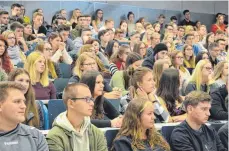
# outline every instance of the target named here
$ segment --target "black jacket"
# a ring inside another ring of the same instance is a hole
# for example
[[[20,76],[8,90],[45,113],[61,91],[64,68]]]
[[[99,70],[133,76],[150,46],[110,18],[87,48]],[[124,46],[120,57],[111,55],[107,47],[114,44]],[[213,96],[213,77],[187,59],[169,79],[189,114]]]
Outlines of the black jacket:
[[[47,32],[47,29],[42,25],[41,25],[38,30],[38,34],[43,33],[45,36]],[[35,34],[34,30],[32,30],[32,34]]]
[[[228,149],[228,123],[227,123],[221,127],[218,132],[219,138],[220,136],[220,141],[221,139],[223,146],[224,144],[224,147]]]
[[[147,67],[151,69],[153,69],[153,68],[155,61],[154,56],[152,53],[151,55],[145,58],[142,64],[143,67]]]
[[[129,137],[125,136],[121,136],[121,137],[114,141],[114,146],[112,147],[114,147],[113,151],[133,151],[131,144],[132,143],[132,139]],[[147,141],[143,141],[145,148],[144,150],[136,150],[139,151],[164,151],[161,147],[157,146],[154,146],[156,147],[152,149]]]
[[[104,115],[109,118],[109,119],[107,120],[103,119],[105,120],[101,119],[103,120],[97,119],[93,119],[92,118],[91,123],[94,125],[99,128],[110,127],[111,127],[111,121],[109,120],[110,118],[111,120],[119,116],[120,114],[110,102],[105,98],[104,99],[103,107],[104,109],[104,113],[105,111]]]
[[[180,26],[189,26],[187,25],[195,26],[195,23],[191,21],[187,22],[188,21],[184,19],[180,22]]]
[[[228,104],[224,101],[227,99],[224,99],[228,96],[228,92],[225,85],[222,85],[224,86],[218,88],[218,89],[215,90],[210,93],[212,100],[210,112],[211,114],[210,118],[216,120],[227,120],[228,118],[228,110],[227,106]]]
[[[171,135],[171,149],[174,151],[227,151],[226,147],[225,149],[217,133],[214,128],[210,127],[206,126],[208,125],[203,124],[200,130],[198,131],[192,129],[188,124],[185,119],[185,121],[184,121],[174,129]]]

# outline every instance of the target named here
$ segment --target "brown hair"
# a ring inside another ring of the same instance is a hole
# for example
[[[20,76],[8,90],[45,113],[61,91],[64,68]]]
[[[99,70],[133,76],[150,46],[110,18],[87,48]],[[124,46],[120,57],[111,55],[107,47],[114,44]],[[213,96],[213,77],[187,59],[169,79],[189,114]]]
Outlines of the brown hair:
[[[139,54],[140,54],[140,48],[143,43],[145,46],[146,47],[147,47],[146,44],[144,42],[140,41],[140,42],[134,44],[133,52],[135,52]],[[144,57],[144,56],[143,55],[143,57]]]
[[[124,115],[123,122],[121,127],[114,141],[118,139],[122,136],[130,137],[132,139],[131,144],[131,148],[132,146],[133,150],[144,150],[145,148],[143,144],[141,143],[142,141],[140,136],[141,134],[141,129],[142,125],[141,120],[141,116],[146,107],[150,105],[153,107],[153,103],[149,100],[144,98],[136,98],[129,103],[126,111]],[[146,130],[147,141],[152,149],[153,148],[156,146],[159,146],[165,150],[168,151],[170,150],[170,148],[168,144],[163,138],[159,132],[158,133],[155,127],[153,127],[151,128]],[[112,147],[112,150],[114,150],[114,147]]]
[[[140,67],[135,70],[129,70],[130,80],[131,85],[129,89],[130,91],[130,95],[131,101],[134,97],[135,98],[136,91],[139,87],[138,83],[141,83],[143,81],[143,77],[149,72],[152,73],[152,70],[148,69],[150,68],[144,67]]]
[[[126,51],[128,49],[130,49],[130,46],[126,45],[121,45],[119,48],[119,50],[111,55],[110,60],[110,61],[114,63],[120,60],[120,58],[119,57],[123,55]]]
[[[184,101],[183,102],[186,112],[187,112],[187,107],[190,105],[194,107],[196,106],[201,102],[211,102],[211,98],[209,94],[205,92],[201,91],[193,91],[191,92],[187,95],[186,96]]]
[[[31,126],[35,126],[33,127],[39,128],[39,124],[40,122],[37,105],[35,101],[35,93],[32,87],[31,82],[31,81],[29,82],[29,86],[28,90],[25,95],[26,101],[25,103],[26,105],[25,117],[27,120],[27,117],[30,111],[31,112],[34,114],[34,118],[27,123],[25,123]],[[16,68],[18,69],[15,69],[11,72],[10,73],[8,79],[8,81],[15,81],[15,78],[20,75],[25,74],[29,77],[30,80],[30,74],[29,76],[29,74],[26,70],[21,68]]]

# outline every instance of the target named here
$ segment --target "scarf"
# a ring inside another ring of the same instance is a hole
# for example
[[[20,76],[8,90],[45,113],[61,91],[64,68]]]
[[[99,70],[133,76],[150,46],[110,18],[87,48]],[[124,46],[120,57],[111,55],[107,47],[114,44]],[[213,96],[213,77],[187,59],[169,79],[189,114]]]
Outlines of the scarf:
[[[16,65],[20,62],[22,61],[20,57],[20,50],[19,46],[16,45],[16,46],[11,47],[10,45],[7,50],[7,51],[10,58],[13,64]]]

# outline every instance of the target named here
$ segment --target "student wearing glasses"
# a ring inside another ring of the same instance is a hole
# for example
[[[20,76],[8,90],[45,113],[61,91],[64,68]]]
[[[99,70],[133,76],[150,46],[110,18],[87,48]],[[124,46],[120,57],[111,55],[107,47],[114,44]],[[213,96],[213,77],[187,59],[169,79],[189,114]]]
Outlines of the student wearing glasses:
[[[184,86],[184,85],[186,81],[190,78],[190,74],[188,70],[184,67],[184,56],[182,52],[180,51],[173,51],[171,54],[171,62],[173,67],[179,71],[180,81],[181,87],[180,87],[182,91]],[[182,94],[184,93],[182,92],[181,92]]]
[[[75,66],[73,70],[73,76],[69,79],[69,83],[78,83],[82,77],[82,73],[94,70],[92,71],[97,71],[101,72],[104,78],[107,73],[107,71],[102,63],[96,56],[91,53],[87,52],[84,52],[84,53],[80,55],[75,64]],[[104,96],[111,99],[115,99],[120,98],[120,92],[117,90],[113,90],[112,92],[112,88],[109,85],[108,81],[104,80]]]
[[[186,95],[192,91],[196,90],[199,91],[203,91],[209,93],[211,89],[215,87],[213,77],[212,79],[213,73],[213,69],[210,61],[208,60],[202,60],[198,62],[195,69],[194,70],[191,77],[190,78],[187,86],[185,90],[185,95]]]
[[[220,50],[219,45],[215,42],[213,43],[211,43],[208,48],[209,54],[209,59],[213,67],[214,68],[219,62],[218,58],[221,51]]]
[[[68,151],[72,150],[83,151],[87,150],[94,151],[107,151],[107,146],[105,138],[103,132],[102,132],[90,122],[90,117],[93,113],[94,103],[94,99],[93,99],[89,88],[87,85],[80,83],[69,84],[64,90],[63,99],[65,104],[68,110],[58,115],[53,124],[53,128],[49,132],[46,138],[48,143],[49,149],[50,150]]]
[[[46,58],[49,72],[49,78],[54,79],[63,77],[62,76],[62,74],[60,70],[59,64],[52,61],[51,59],[53,51],[50,43],[48,42],[42,42],[38,44],[36,48],[36,52],[37,51],[41,52],[44,56]]]

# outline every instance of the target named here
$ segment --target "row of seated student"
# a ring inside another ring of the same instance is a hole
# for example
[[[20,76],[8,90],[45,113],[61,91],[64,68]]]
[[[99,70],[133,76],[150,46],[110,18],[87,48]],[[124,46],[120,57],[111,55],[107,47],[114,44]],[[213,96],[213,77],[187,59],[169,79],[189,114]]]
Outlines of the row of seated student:
[[[17,82],[11,82],[0,82],[0,115],[1,119],[0,132],[0,150],[19,150],[56,151],[77,150],[106,151],[108,150],[106,140],[102,131],[101,131],[90,122],[90,116],[94,116],[95,112],[94,113],[95,100],[93,95],[91,94],[90,87],[83,83],[77,83],[69,84],[65,89],[63,95],[63,100],[67,108],[66,111],[58,115],[53,124],[53,128],[48,133],[46,140],[43,134],[33,127],[22,124],[26,119],[24,115],[27,107],[26,100],[24,95],[26,90],[24,86]],[[137,97],[130,101],[123,118],[123,123],[118,133],[113,142],[111,150],[121,151],[144,150],[159,150],[164,151],[175,150],[179,151],[190,150],[227,151],[228,133],[228,127],[227,123],[219,130],[218,135],[214,128],[205,125],[210,115],[211,102],[211,98],[208,93],[199,91],[191,91],[185,98],[183,103],[187,116],[185,120],[172,131],[170,144],[167,142],[156,129],[154,125],[155,113],[157,102],[152,102],[145,92],[141,97]],[[101,82],[102,80],[101,75],[97,74],[98,83],[96,87],[102,86]],[[96,92],[100,95],[102,91],[101,90]]]
[[[161,123],[183,122],[183,126],[188,124],[192,130],[198,130],[206,135],[205,141],[197,143],[192,136],[193,142],[188,142],[187,150],[217,150],[214,148],[223,148],[215,132],[201,127],[207,120],[228,120],[228,38],[228,28],[224,23],[224,15],[220,13],[216,15],[217,22],[212,26],[212,32],[208,33],[206,26],[199,23],[195,26],[191,19],[189,10],[184,11],[185,18],[178,27],[176,17],[172,16],[172,21],[164,26],[164,15],[159,15],[157,23],[152,24],[141,18],[135,23],[134,13],[128,12],[128,21],[121,21],[119,29],[114,29],[114,22],[111,18],[103,22],[103,12],[100,8],[91,22],[91,15],[80,15],[80,9],[74,10],[74,16],[70,21],[66,21],[66,10],[62,10],[53,18],[52,25],[48,26],[44,19],[43,9],[37,9],[33,15],[32,25],[28,16],[25,16],[24,7],[19,4],[13,4],[11,8],[11,17],[7,11],[0,11],[0,21],[5,30],[1,28],[0,43],[0,81],[7,81],[2,83],[0,99],[0,140],[3,139],[0,150],[15,150],[14,144],[19,144],[21,148],[31,146],[32,150],[48,150],[47,145],[42,136],[35,130],[30,130],[24,124],[43,130],[45,122],[41,104],[36,100],[48,100],[58,98],[57,89],[53,83],[54,79],[63,78],[64,73],[59,63],[67,64],[71,67],[72,73],[62,95],[63,100],[67,108],[66,112],[60,114],[53,123],[54,132],[50,131],[47,137],[50,150],[85,150],[84,145],[86,145],[88,150],[107,150],[103,134],[97,128],[109,127],[120,128],[120,132],[114,142],[113,150],[133,150],[156,149],[169,150],[170,146],[173,150],[185,150],[186,147],[167,144],[153,126],[154,122]],[[12,141],[14,131],[24,131],[18,135],[31,134],[33,138],[38,139],[27,145],[21,145],[20,140]],[[120,105],[118,110],[110,103],[109,99],[120,99]],[[11,89],[23,91],[21,96],[19,91],[11,94]],[[208,143],[216,141],[216,145],[211,147]],[[180,140],[174,140],[176,145],[184,138],[177,138]],[[189,94],[192,99],[190,104],[185,104],[189,99]],[[12,97],[17,95],[22,98],[16,100]],[[12,102],[18,105],[10,108]],[[201,149],[196,144],[200,144],[205,148]],[[212,100],[209,107],[209,96]],[[12,120],[19,115],[20,119]],[[198,114],[207,115],[202,118]],[[62,119],[68,123],[61,123]],[[11,103],[6,102],[8,97]],[[33,144],[42,144],[39,147]],[[80,89],[85,89],[86,94]],[[67,136],[72,136],[71,141]],[[60,143],[59,136],[63,139]],[[208,106],[202,107],[203,103]],[[203,100],[201,94],[205,95]],[[71,117],[78,117],[77,120]],[[146,131],[146,135],[141,133]],[[8,81],[14,81],[16,84]],[[138,102],[142,104],[133,104]]]

